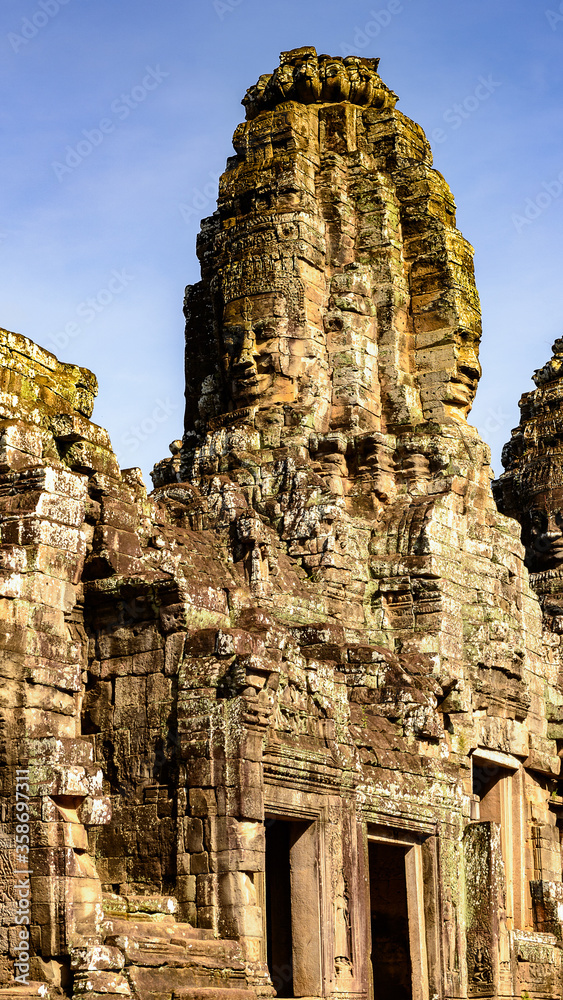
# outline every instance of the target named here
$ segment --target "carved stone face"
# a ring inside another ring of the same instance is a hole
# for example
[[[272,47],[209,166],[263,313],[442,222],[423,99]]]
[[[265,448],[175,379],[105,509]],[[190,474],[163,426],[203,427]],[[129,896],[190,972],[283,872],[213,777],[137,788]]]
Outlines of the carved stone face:
[[[553,356],[543,367],[535,371],[533,377],[534,382],[538,386],[560,379],[563,374],[563,338],[558,338],[552,346]]]
[[[358,102],[369,106],[372,103],[375,91],[375,74],[365,65],[359,64],[358,69],[358,76],[359,80],[357,96]]]
[[[340,60],[328,59],[321,63],[320,68],[320,77],[323,84],[322,95],[322,99],[329,102],[334,101],[339,102],[348,98],[350,90],[350,83],[346,68]]]
[[[553,491],[547,491],[534,497],[534,504],[527,513],[526,522],[523,526],[523,541],[526,547],[526,562],[531,572],[542,572],[547,570],[554,569],[563,564],[563,496],[561,490]]]
[[[314,102],[319,98],[321,91],[321,82],[319,78],[319,70],[317,58],[310,56],[299,64],[295,70],[294,77],[294,86],[297,99],[306,103]]]
[[[293,85],[293,66],[285,64],[278,67],[272,75],[265,88],[265,95],[275,103],[284,101],[289,99]]]
[[[479,337],[477,333],[469,331],[464,331],[457,336],[454,351],[454,364],[450,372],[450,376],[447,386],[444,402],[449,413],[456,419],[464,419],[474,402],[481,371],[481,366],[478,359]]]
[[[230,302],[225,307],[221,334],[223,366],[229,394],[235,409],[257,404],[266,405],[278,402],[293,402],[297,395],[297,384],[291,365],[287,363],[293,353],[288,338],[288,320],[286,302],[283,295],[272,292]]]

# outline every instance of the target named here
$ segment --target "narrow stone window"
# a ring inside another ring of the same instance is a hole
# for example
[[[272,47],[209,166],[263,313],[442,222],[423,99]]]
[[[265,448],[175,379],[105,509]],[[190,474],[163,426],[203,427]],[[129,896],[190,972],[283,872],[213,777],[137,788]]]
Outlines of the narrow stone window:
[[[496,822],[501,823],[505,818],[504,814],[503,801],[505,790],[503,785],[508,775],[507,770],[496,763],[478,759],[473,759],[473,766],[472,782],[473,794],[479,798],[479,820]]]
[[[525,908],[525,883],[521,845],[523,821],[522,810],[521,778],[518,761],[510,755],[477,750],[472,757],[472,791],[478,803],[478,814],[475,818],[482,822],[493,822],[500,825],[501,849],[505,869],[507,926],[521,926]]]

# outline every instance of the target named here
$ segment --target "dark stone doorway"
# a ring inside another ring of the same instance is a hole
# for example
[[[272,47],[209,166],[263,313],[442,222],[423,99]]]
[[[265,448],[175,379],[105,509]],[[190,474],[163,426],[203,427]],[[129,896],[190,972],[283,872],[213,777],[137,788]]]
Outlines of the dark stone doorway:
[[[266,820],[266,848],[265,895],[267,960],[270,973],[278,997],[304,997],[319,996],[322,991],[322,976],[318,837],[315,822],[273,817]]]
[[[267,937],[267,962],[272,982],[278,997],[293,997],[293,971],[290,868],[291,823],[280,820],[269,819],[266,823],[266,915]]]
[[[410,947],[405,858],[408,848],[404,846],[374,841],[369,841],[369,864],[373,978],[374,986],[374,1000],[412,1000],[412,969]]]

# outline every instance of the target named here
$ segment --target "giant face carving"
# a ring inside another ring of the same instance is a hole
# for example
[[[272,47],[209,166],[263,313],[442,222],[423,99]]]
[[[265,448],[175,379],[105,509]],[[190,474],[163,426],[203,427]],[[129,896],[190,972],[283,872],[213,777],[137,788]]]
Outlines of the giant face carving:
[[[293,402],[297,396],[297,382],[290,361],[291,353],[288,338],[288,321],[286,301],[283,295],[273,292],[231,301],[225,306],[221,334],[222,363],[229,397],[235,409],[255,404],[266,405],[279,402]]]
[[[322,85],[322,99],[327,102],[339,102],[348,98],[350,91],[350,81],[348,77],[347,71],[341,60],[321,56],[319,60],[319,74]]]
[[[526,563],[531,572],[536,573],[554,569],[563,564],[563,496],[560,490],[546,491],[534,496],[533,504],[527,512],[523,524],[523,535],[522,540],[526,548]]]
[[[296,304],[294,288],[286,297],[285,291],[272,290],[229,301],[225,304],[219,334],[223,379],[229,411],[255,406],[260,410],[275,410],[283,404],[290,404],[296,423],[326,433],[331,401],[331,373],[327,351],[322,341],[322,336],[313,324],[306,322],[301,304]]]
[[[309,56],[298,64],[294,73],[294,86],[296,99],[305,103],[313,103],[320,97],[321,91],[321,82],[319,76],[319,70],[317,57]]]
[[[478,333],[469,330],[457,332],[454,348],[454,364],[449,370],[449,379],[444,400],[448,413],[456,419],[465,419],[474,401],[481,372],[481,366],[478,359],[478,353],[480,337]]]

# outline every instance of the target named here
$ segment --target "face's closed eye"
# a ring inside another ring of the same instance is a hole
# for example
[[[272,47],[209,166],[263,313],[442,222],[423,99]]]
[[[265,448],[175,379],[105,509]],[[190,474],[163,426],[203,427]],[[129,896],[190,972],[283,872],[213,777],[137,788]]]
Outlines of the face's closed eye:
[[[533,535],[542,533],[547,529],[547,518],[544,512],[538,510],[531,512],[530,519],[530,529]]]
[[[269,319],[264,319],[255,323],[253,327],[253,331],[257,346],[265,349],[270,345],[273,340],[277,339],[279,335],[274,321]]]
[[[242,326],[238,325],[224,325],[222,332],[222,339],[223,355],[227,360],[231,360],[239,354],[242,348],[244,337],[244,331]]]

